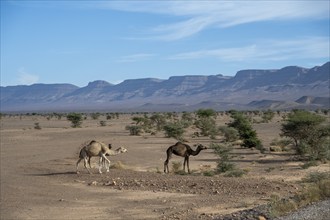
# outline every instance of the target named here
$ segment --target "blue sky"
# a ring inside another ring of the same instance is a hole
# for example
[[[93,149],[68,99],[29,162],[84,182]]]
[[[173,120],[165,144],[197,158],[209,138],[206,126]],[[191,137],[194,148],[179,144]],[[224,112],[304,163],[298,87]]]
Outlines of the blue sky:
[[[116,85],[126,79],[149,78],[167,79],[171,76],[184,75],[235,75],[237,71],[244,69],[278,69],[291,64],[309,68],[329,61],[329,0],[279,1],[197,1],[86,1],[11,1],[1,0],[1,86],[18,85],[29,85],[35,83],[69,83],[82,87],[95,80],[105,80]]]

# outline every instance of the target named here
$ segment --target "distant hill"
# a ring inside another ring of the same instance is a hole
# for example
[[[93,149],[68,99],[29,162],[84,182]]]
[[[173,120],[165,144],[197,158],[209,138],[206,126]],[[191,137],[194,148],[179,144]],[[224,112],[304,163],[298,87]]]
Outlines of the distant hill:
[[[166,80],[151,78],[125,80],[121,84],[114,85],[102,80],[91,82],[86,86],[81,88],[70,84],[36,84],[29,86],[13,86],[1,87],[1,112],[16,111],[141,111],[193,111],[199,108],[213,108],[217,110],[240,109],[265,109],[316,108],[329,108],[329,87],[330,61],[323,65],[314,67],[309,69],[295,66],[289,66],[281,69],[265,70],[241,70],[234,76],[213,75],[209,76],[200,75],[174,76]]]

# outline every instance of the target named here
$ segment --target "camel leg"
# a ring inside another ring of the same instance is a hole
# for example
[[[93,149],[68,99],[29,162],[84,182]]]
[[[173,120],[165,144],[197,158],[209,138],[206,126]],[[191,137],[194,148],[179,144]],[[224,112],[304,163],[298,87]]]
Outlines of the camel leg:
[[[79,174],[78,168],[80,161],[81,163],[82,158],[79,158],[76,164],[76,173]]]
[[[108,170],[106,171],[109,172],[111,163],[110,164],[110,160],[109,159],[109,163],[108,167],[106,162],[108,162],[102,158],[103,166],[104,167]]]
[[[165,172],[169,173],[169,169],[168,164],[170,159],[171,159],[172,152],[169,148],[166,152],[167,154],[167,158],[164,163],[164,173],[167,173]]]
[[[164,173],[168,172],[167,173],[169,172],[168,164],[169,162],[169,159],[166,159],[164,163]]]
[[[92,168],[91,165],[91,157],[89,157],[88,160],[89,167]]]
[[[106,160],[104,162],[106,166],[106,162],[108,162],[109,163],[109,167],[107,167],[107,172],[109,172],[109,170],[110,164],[111,163],[109,159],[103,154],[101,154],[100,161],[99,166],[100,164],[99,169],[100,174],[101,172],[101,164],[103,161],[101,160]]]
[[[188,172],[190,174],[189,160],[189,156],[185,158],[187,159],[186,160]]]
[[[86,156],[84,159],[84,166],[88,171],[91,175],[92,174],[90,170],[89,170],[87,166],[88,160]]]
[[[102,173],[101,168],[102,170],[102,157],[100,157],[99,160],[99,173],[101,174]]]
[[[185,172],[186,162],[186,156],[184,159],[183,168],[184,173]]]

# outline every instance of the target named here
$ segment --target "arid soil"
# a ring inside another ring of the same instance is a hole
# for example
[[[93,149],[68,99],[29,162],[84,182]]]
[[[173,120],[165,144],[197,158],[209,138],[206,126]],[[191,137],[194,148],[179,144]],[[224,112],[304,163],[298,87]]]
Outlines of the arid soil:
[[[107,126],[100,126],[99,121],[104,119],[93,120],[88,118],[83,123],[81,128],[71,128],[69,123],[64,117],[60,120],[54,118],[48,119],[42,116],[6,116],[1,118],[1,219],[192,219],[215,219],[230,213],[268,203],[273,195],[285,197],[298,193],[301,189],[299,182],[308,172],[329,170],[328,164],[306,169],[301,168],[302,163],[293,160],[294,156],[289,152],[276,153],[267,151],[263,154],[254,149],[242,149],[237,145],[231,155],[233,163],[248,173],[242,177],[226,177],[222,175],[204,176],[203,172],[215,169],[218,158],[211,149],[205,150],[195,157],[191,155],[190,162],[191,174],[181,175],[172,173],[163,174],[163,164],[166,157],[166,149],[177,141],[171,138],[165,138],[161,132],[155,135],[145,134],[138,136],[130,136],[125,126],[132,123],[131,115],[127,114],[107,121]],[[127,153],[109,157],[113,164],[117,165],[107,173],[97,174],[98,157],[91,160],[94,166],[91,176],[83,166],[83,161],[80,165],[80,174],[76,174],[75,167],[79,150],[84,143],[94,139],[113,144],[113,149],[122,146],[128,149]],[[270,123],[261,123],[254,126],[266,149],[272,140],[279,137],[281,118],[277,117]],[[221,142],[221,136],[214,140],[204,137],[193,138],[194,129],[187,131],[185,138],[191,146],[198,142],[208,146],[212,142]],[[218,116],[217,125],[223,125],[230,120],[227,116]],[[172,161],[183,162],[183,158],[174,156],[169,163],[172,171]],[[39,123],[41,130],[34,129],[35,123]]]

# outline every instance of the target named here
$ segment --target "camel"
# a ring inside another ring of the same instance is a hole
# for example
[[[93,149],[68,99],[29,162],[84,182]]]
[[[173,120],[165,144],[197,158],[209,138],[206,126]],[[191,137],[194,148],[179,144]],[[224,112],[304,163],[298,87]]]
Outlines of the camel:
[[[185,166],[187,163],[188,173],[190,173],[189,162],[189,157],[190,155],[195,156],[199,154],[201,150],[207,149],[207,147],[206,147],[201,144],[197,144],[197,147],[195,151],[191,149],[192,148],[188,145],[181,142],[177,142],[176,144],[169,147],[166,152],[167,154],[167,158],[164,163],[164,173],[169,172],[168,164],[172,154],[174,154],[178,156],[184,157],[184,163],[183,170],[185,173]]]
[[[107,161],[110,165],[106,167],[108,173],[109,171],[111,161],[105,156],[107,155],[111,156],[127,152],[127,149],[121,147],[115,150],[111,150],[111,144],[107,145],[101,142],[96,141],[92,140],[89,144],[85,146],[81,149],[79,154],[79,158],[76,164],[76,170],[77,174],[79,173],[78,168],[80,161],[84,159],[84,166],[88,171],[91,175],[91,171],[88,169],[87,164],[88,163],[90,168],[91,168],[90,159],[94,156],[99,156],[99,172],[101,175],[102,164],[105,168]]]

